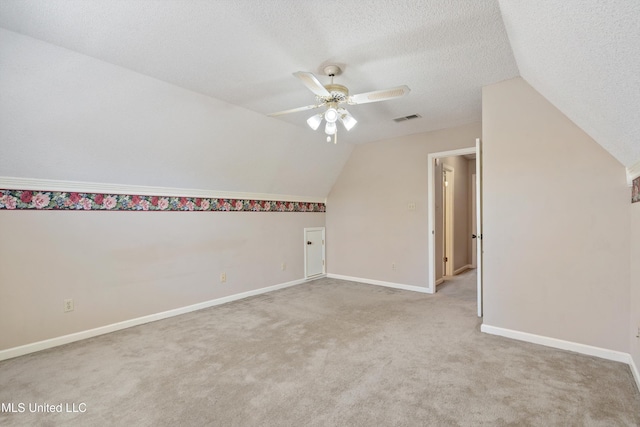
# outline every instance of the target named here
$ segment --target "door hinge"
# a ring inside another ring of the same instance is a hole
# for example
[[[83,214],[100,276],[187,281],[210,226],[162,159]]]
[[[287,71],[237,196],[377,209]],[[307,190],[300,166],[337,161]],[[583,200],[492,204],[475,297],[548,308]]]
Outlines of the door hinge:
[[[324,239],[323,241],[322,239],[322,245],[326,244],[325,243]]]
[[[448,258],[446,257],[444,257],[443,260],[444,262],[448,262]]]
[[[323,267],[325,264],[325,260],[322,260]]]

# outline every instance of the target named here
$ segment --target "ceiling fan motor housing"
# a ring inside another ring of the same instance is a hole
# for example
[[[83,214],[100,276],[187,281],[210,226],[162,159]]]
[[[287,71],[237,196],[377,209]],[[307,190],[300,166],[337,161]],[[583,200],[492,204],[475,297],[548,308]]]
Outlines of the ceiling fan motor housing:
[[[336,84],[329,84],[324,86],[331,95],[332,97],[324,98],[325,102],[334,102],[341,103],[346,102],[349,95],[348,88],[342,85]]]

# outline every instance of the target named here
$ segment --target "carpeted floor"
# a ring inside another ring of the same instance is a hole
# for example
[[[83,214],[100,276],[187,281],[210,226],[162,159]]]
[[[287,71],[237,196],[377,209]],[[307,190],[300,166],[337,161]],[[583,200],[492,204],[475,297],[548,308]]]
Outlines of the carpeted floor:
[[[24,403],[24,413],[0,413],[0,425],[259,426],[612,426],[640,425],[640,396],[627,365],[480,333],[475,303],[475,278],[473,270],[441,285],[435,296],[329,279],[320,280],[13,359],[0,362],[0,403],[13,403],[16,411]],[[31,413],[34,404],[62,405],[61,409],[84,412]]]

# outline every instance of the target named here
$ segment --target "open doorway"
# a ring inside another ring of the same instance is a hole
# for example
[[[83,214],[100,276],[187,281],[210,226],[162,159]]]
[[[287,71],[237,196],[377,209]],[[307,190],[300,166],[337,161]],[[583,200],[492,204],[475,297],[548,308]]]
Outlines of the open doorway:
[[[429,192],[428,196],[429,240],[429,275],[428,292],[435,293],[439,284],[454,276],[470,269],[477,269],[478,316],[482,316],[481,205],[481,168],[480,142],[478,138],[476,147],[428,154],[428,166]]]
[[[442,252],[442,267],[440,274],[436,273],[436,285],[442,282],[445,277],[450,277],[454,275],[454,258],[456,243],[454,236],[456,225],[454,208],[456,192],[454,182],[455,170],[451,165],[437,159],[436,167],[441,166],[441,174],[435,173],[441,177],[441,181],[440,186],[442,190],[441,204],[436,203],[436,221],[443,223],[439,231],[436,227],[436,246],[441,245],[441,247],[436,247],[436,252]]]

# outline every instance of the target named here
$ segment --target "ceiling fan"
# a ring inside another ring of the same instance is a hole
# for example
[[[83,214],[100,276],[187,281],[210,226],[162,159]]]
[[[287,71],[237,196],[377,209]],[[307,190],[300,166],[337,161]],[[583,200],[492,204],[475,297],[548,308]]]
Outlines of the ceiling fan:
[[[317,130],[324,118],[326,122],[325,129],[328,143],[332,137],[337,144],[337,120],[341,122],[347,131],[354,127],[357,121],[342,105],[355,105],[383,101],[404,96],[410,92],[409,87],[405,85],[392,88],[350,95],[347,87],[333,83],[333,78],[343,72],[338,65],[327,65],[323,70],[327,76],[331,77],[331,83],[327,85],[322,85],[313,73],[301,71],[293,73],[308,89],[316,95],[316,103],[314,104],[269,114],[269,116],[273,117],[291,113],[325,107],[325,111],[310,117],[306,122],[313,130]]]

